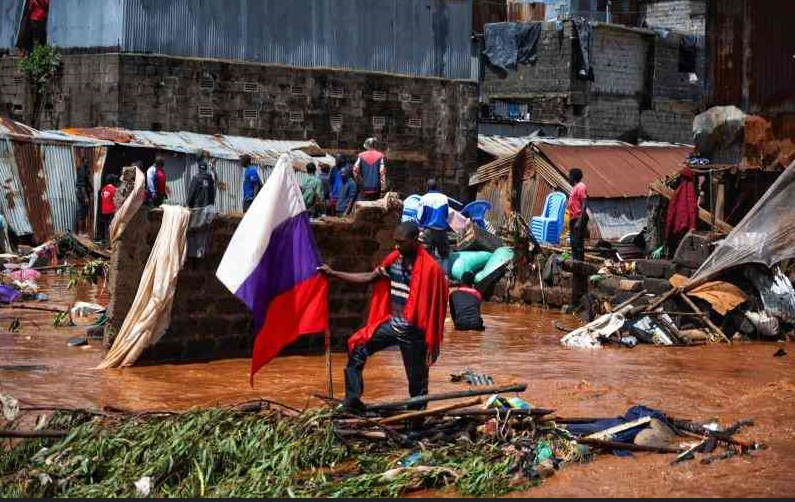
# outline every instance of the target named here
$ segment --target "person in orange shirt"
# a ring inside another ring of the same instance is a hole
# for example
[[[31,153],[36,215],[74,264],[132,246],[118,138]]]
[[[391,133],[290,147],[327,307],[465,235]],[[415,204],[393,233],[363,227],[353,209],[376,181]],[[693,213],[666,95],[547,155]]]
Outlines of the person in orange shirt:
[[[107,243],[109,238],[109,227],[115,215],[117,209],[115,205],[115,195],[120,182],[119,176],[109,174],[106,178],[106,184],[100,192],[100,207],[101,211],[100,222],[100,233],[99,238],[103,243]]]

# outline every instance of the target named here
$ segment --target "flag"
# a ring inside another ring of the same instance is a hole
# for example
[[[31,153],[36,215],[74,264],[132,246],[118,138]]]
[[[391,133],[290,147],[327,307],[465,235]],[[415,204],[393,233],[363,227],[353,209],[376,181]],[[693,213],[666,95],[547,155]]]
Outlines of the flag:
[[[306,334],[326,333],[328,326],[328,280],[317,269],[322,263],[313,236],[309,218],[289,155],[282,155],[267,182],[242,220],[227,249],[216,275],[229,290],[244,302],[253,313],[256,338],[252,355],[251,384],[256,373],[279,354],[281,350]]]

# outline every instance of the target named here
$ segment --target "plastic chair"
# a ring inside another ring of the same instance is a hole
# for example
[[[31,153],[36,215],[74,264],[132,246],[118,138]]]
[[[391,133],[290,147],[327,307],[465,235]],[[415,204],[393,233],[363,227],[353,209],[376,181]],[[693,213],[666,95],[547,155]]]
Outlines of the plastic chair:
[[[485,216],[492,208],[491,204],[486,201],[475,201],[466,206],[461,213],[472,220],[481,228],[486,229],[486,225]]]
[[[420,215],[419,216],[418,211],[420,204],[421,200],[421,196],[417,195],[413,195],[404,200],[404,205],[402,217],[402,221],[403,223],[411,221],[412,222],[418,223]]]
[[[560,192],[554,192],[546,198],[544,213],[542,216],[533,217],[531,221],[531,230],[533,235],[539,242],[557,245],[560,240],[560,236],[563,230],[565,212],[567,200],[566,195]]]

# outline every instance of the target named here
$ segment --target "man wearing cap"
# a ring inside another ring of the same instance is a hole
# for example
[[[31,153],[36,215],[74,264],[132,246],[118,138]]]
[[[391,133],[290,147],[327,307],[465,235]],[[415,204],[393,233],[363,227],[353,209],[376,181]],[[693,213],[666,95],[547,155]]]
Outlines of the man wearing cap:
[[[385,155],[376,149],[377,143],[376,138],[370,138],[363,144],[366,151],[360,154],[354,166],[354,178],[358,180],[362,188],[362,200],[369,201],[374,201],[380,199],[383,191],[386,189],[386,179],[387,175]]]
[[[353,410],[366,409],[361,400],[364,389],[363,371],[368,358],[381,351],[394,346],[399,346],[408,380],[410,397],[428,395],[429,368],[438,358],[443,337],[447,308],[448,290],[445,274],[436,262],[418,242],[419,228],[414,222],[404,222],[397,228],[394,235],[395,249],[374,272],[357,274],[337,272],[325,265],[319,269],[331,278],[362,285],[373,284],[373,292],[367,326],[353,335],[349,341],[349,360],[345,373],[346,396],[344,406]],[[411,409],[424,409],[424,404]]]

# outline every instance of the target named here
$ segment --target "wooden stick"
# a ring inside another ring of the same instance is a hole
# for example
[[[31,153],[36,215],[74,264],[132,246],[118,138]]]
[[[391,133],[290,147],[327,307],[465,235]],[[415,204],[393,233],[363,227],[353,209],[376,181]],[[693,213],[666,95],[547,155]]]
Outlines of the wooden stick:
[[[24,439],[47,438],[59,438],[66,437],[69,433],[66,431],[46,430],[28,431],[5,430],[0,430],[0,437],[7,438],[20,438]]]
[[[731,340],[724,334],[722,330],[715,325],[697,306],[685,293],[681,293],[681,297],[695,312],[701,316],[704,323],[710,329],[716,334],[723,338],[727,343],[731,345]]]
[[[343,437],[358,437],[363,439],[378,440],[386,440],[388,435],[384,432],[372,431],[346,430],[337,430],[334,432]]]
[[[489,417],[498,415],[499,410],[493,409],[475,409],[467,410],[465,409],[454,412],[449,412],[445,413],[445,416],[463,417],[472,416],[476,417],[479,416],[485,416]],[[516,415],[528,415],[536,417],[545,417],[554,413],[554,410],[538,409],[533,409],[529,411],[518,409],[514,410],[511,410],[511,414]]]
[[[527,384],[516,384],[518,385],[486,387],[465,391],[459,391],[435,395],[421,396],[401,401],[376,404],[367,407],[367,411],[387,410],[426,404],[430,402],[458,399],[504,393],[520,393],[527,390]]]
[[[482,399],[478,398],[473,400],[461,403],[454,404],[434,409],[421,411],[399,415],[383,419],[379,421],[380,425],[387,425],[399,423],[425,417],[443,414],[446,412],[478,405],[482,403]]]
[[[656,310],[664,303],[681,292],[680,288],[673,288],[653,302],[650,306],[643,306],[637,307],[630,311],[626,316],[627,318],[631,318],[635,317],[640,314],[646,312],[652,312]]]
[[[327,328],[325,334],[325,348],[326,364],[328,383],[328,388],[327,392],[330,399],[334,399],[333,376],[332,366],[331,349],[331,339],[330,328]]]
[[[640,299],[648,293],[648,290],[643,290],[618,306],[613,308],[613,312],[618,312],[623,309],[631,305]]]
[[[631,443],[624,443],[587,438],[580,438],[575,441],[580,444],[596,447],[601,449],[618,450],[623,450],[639,452],[646,452],[670,454],[678,454],[683,452],[684,450],[680,448],[671,448],[635,445]]]
[[[0,308],[15,310],[23,310],[38,311],[54,313],[59,313],[59,314],[68,312],[68,310],[63,310],[57,309],[53,307],[44,307],[30,306],[22,304],[10,304],[8,305],[4,305]]]

